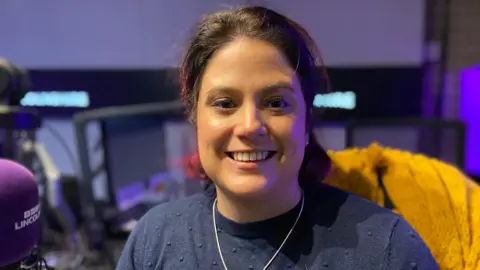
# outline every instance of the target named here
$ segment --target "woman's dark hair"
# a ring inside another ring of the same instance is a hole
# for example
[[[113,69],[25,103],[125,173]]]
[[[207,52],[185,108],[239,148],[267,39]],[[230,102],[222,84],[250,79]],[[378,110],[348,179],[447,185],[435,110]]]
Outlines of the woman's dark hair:
[[[239,37],[248,37],[268,42],[278,48],[286,57],[292,67],[296,69],[297,76],[299,77],[306,105],[306,129],[309,134],[309,143],[306,147],[303,161],[299,175],[300,184],[315,181],[321,181],[330,167],[330,161],[325,151],[318,142],[312,131],[313,123],[312,107],[314,97],[322,88],[322,81],[328,84],[328,80],[321,56],[315,43],[306,30],[297,23],[282,15],[265,7],[254,6],[252,7],[243,7],[235,10],[218,12],[208,15],[199,23],[189,44],[180,69],[180,75],[181,97],[185,104],[191,121],[195,122],[200,83],[209,60],[216,51]],[[190,173],[199,178],[209,180],[203,170],[197,153],[188,163]],[[322,68],[322,72],[319,72],[318,63]]]

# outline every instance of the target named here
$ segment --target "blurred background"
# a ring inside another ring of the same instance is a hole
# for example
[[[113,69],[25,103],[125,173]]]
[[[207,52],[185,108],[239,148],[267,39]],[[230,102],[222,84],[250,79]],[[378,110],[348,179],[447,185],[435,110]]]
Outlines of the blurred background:
[[[341,150],[352,146],[364,147],[375,141],[393,147],[429,155],[454,164],[476,179],[480,176],[480,42],[480,1],[424,0],[387,1],[383,0],[282,0],[260,1],[232,0],[168,0],[146,1],[113,0],[53,1],[4,0],[0,2],[0,57],[26,71],[15,73],[16,79],[28,77],[30,82],[16,88],[23,93],[17,99],[3,95],[3,105],[10,108],[0,112],[0,157],[16,158],[39,172],[42,190],[59,181],[67,208],[54,205],[45,221],[45,247],[53,252],[48,261],[59,269],[86,267],[104,267],[111,270],[123,242],[137,219],[153,205],[187,196],[202,189],[202,182],[190,179],[176,164],[196,149],[194,129],[185,121],[179,99],[178,67],[186,41],[194,23],[206,13],[247,4],[265,5],[294,19],[308,30],[320,48],[331,80],[331,92],[315,97],[317,122],[315,132],[323,146],[330,150]],[[21,152],[24,140],[34,141],[38,148],[40,162],[35,163]],[[58,214],[67,216],[66,221],[59,222]],[[52,177],[45,166],[56,172]],[[78,264],[68,266],[64,261]]]

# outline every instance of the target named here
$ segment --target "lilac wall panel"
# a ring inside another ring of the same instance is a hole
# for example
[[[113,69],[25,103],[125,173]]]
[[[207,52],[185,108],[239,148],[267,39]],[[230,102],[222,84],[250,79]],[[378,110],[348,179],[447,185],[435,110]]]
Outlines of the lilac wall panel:
[[[93,0],[71,1],[44,0],[40,2],[23,0],[7,0],[0,3],[0,31],[2,38],[0,45],[0,56],[8,59],[20,65],[32,68],[99,68],[162,67],[175,65],[181,54],[181,49],[187,34],[196,20],[204,14],[219,9],[244,3],[244,0],[148,0],[142,1],[120,0],[109,0],[101,1]]]
[[[204,14],[222,8],[240,5],[250,1],[242,0],[147,0],[142,1],[120,0],[93,0],[71,1],[44,0],[40,1],[16,0],[5,0],[0,2],[0,31],[2,35],[0,45],[0,56],[9,59],[17,64],[31,68],[118,68],[141,67],[164,67],[177,65],[187,35],[193,24]],[[319,44],[329,66],[418,65],[421,61],[421,51],[423,44],[423,0],[388,1],[376,0],[295,0],[274,0],[260,1],[296,19],[308,29]]]
[[[364,0],[360,1],[354,0],[303,0],[295,1],[281,0],[275,1],[269,1],[269,6],[289,16],[307,28],[320,47],[328,66],[383,66],[418,65],[422,64],[422,51],[424,35],[424,0],[387,1],[381,0]]]

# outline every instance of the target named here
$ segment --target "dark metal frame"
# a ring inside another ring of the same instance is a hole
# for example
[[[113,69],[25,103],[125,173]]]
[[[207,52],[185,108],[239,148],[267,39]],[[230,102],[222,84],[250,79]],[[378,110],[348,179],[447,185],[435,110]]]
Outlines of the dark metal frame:
[[[108,155],[109,149],[107,141],[107,130],[106,125],[104,121],[101,121],[100,126],[101,132],[101,136],[100,140],[103,150],[102,164],[100,165],[104,170],[106,172],[107,178],[107,189],[109,201],[109,205],[112,206],[117,205],[117,200],[115,195],[115,191],[113,187],[114,186],[110,184],[110,179],[111,171],[110,164],[108,160]]]
[[[456,143],[456,150],[457,148],[456,158],[458,167],[463,170],[465,167],[465,140],[466,128],[464,122],[453,120],[425,119],[414,118],[410,119],[380,119],[352,120],[346,123],[346,147],[354,147],[354,133],[357,128],[374,127],[413,127],[430,128],[440,131],[444,129],[453,129],[457,131],[459,138]]]
[[[165,102],[123,106],[111,107],[81,112],[74,115],[73,120],[77,146],[79,167],[80,171],[80,182],[79,184],[86,227],[89,237],[88,241],[90,250],[103,250],[106,235],[105,229],[103,224],[104,220],[105,208],[94,198],[92,182],[96,175],[95,169],[90,168],[90,159],[88,151],[88,139],[85,132],[88,124],[93,121],[102,121],[106,119],[124,116],[130,116],[156,114],[167,117],[173,116],[178,117],[184,113],[184,105],[179,101],[173,102]],[[109,187],[109,196],[114,195],[113,190]]]

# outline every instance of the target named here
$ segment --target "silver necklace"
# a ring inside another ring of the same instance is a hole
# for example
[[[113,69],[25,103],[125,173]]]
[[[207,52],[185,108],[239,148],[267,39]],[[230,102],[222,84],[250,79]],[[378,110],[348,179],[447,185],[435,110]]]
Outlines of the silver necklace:
[[[289,238],[291,234],[295,228],[303,212],[304,205],[304,201],[303,190],[302,192],[302,196],[301,207],[299,212],[293,225],[289,231],[285,238],[270,260],[267,263],[263,269],[264,270],[266,270],[271,264],[277,256]],[[219,240],[216,222],[216,215],[215,211],[217,203],[217,198],[215,198],[212,207],[213,224],[217,247],[220,257],[221,260],[225,270],[228,270],[224,259],[223,256]]]

